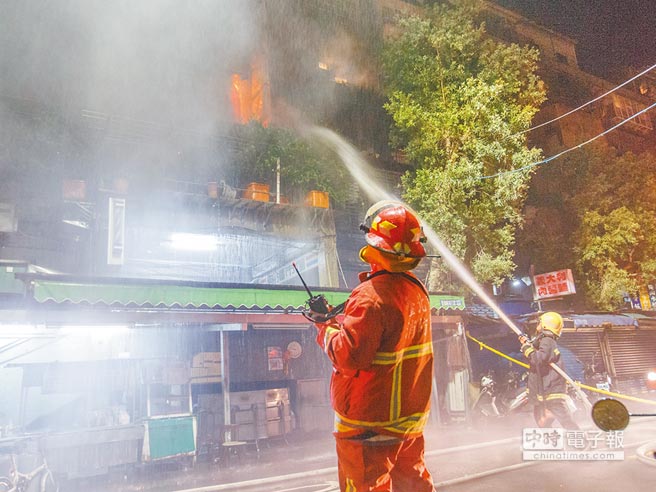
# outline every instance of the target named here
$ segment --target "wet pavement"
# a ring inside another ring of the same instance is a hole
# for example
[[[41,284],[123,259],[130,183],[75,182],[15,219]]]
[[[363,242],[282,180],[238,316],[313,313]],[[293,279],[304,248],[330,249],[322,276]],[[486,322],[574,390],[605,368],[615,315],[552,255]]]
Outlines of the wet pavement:
[[[228,455],[220,449],[212,453],[199,455],[194,464],[184,460],[171,460],[159,463],[149,463],[130,470],[114,470],[107,476],[76,480],[61,484],[60,492],[168,492],[206,487],[211,485],[239,483],[256,479],[262,479],[293,474],[303,471],[332,468],[336,466],[333,436],[328,432],[306,434],[293,432],[288,435],[286,440],[280,439],[261,440],[259,444],[259,453],[254,444],[250,443],[237,453]]]
[[[310,473],[322,474],[336,480],[336,460],[333,435],[328,431],[311,433],[292,432],[285,440],[279,438],[260,441],[259,454],[254,444],[250,444],[240,451],[238,455],[212,454],[200,455],[194,464],[181,462],[151,463],[130,471],[115,471],[108,476],[85,480],[71,481],[62,485],[60,492],[169,492],[187,490],[240,490],[248,484],[258,480],[273,484],[273,477],[293,477],[299,474],[306,475]],[[449,426],[434,424],[428,426],[425,433],[427,455],[441,450],[472,446],[483,441],[494,442],[518,438],[517,424],[524,421],[531,422],[527,415],[514,418],[511,426],[506,420],[497,422],[482,422],[478,425],[455,423]],[[251,490],[278,490],[269,486],[262,488],[255,488]],[[223,484],[222,488],[204,488]],[[235,484],[235,488],[230,489],[229,484]]]
[[[522,460],[521,434],[524,427],[534,427],[531,415],[526,413],[507,418],[486,420],[475,424],[429,425],[425,433],[426,445],[426,460],[440,490],[505,490],[507,484],[525,484],[528,476],[541,476],[544,483],[531,491],[546,490],[651,490],[640,486],[648,483],[654,468],[639,463],[635,458],[636,443],[649,439],[656,440],[656,419],[646,420],[631,425],[627,438],[627,458],[621,462],[531,462]],[[92,480],[71,482],[62,485],[61,492],[217,492],[221,491],[252,492],[267,491],[330,492],[338,490],[336,483],[336,461],[333,436],[327,431],[308,434],[293,431],[286,439],[275,439],[261,442],[259,454],[252,443],[237,456],[221,459],[214,455],[200,455],[195,464],[165,463],[147,465],[124,475],[116,472],[108,476]],[[584,429],[593,429],[591,422],[579,419]],[[624,483],[630,483],[632,487],[616,489]]]

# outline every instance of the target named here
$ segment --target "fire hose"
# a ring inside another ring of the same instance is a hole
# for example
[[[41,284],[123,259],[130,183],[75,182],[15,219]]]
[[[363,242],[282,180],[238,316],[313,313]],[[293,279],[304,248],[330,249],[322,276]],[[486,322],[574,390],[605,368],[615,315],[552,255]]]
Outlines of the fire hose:
[[[559,374],[565,378],[569,384],[571,384],[574,389],[578,389],[582,388],[594,392],[619,399],[623,399],[652,405],[656,405],[656,401],[648,400],[628,395],[621,394],[605,390],[589,386],[573,380],[561,370]],[[525,368],[529,368],[529,365],[513,358],[488,345],[472,336],[467,331],[466,335],[469,339],[478,344],[480,349],[485,349],[499,356]],[[591,409],[591,405],[587,397],[583,400]],[[551,365],[556,367],[560,368],[554,364]]]
[[[592,410],[592,405],[586,395],[582,390],[579,384],[574,382],[572,378],[556,364],[552,362],[549,366],[557,373],[575,390],[577,394],[588,410]],[[506,315],[502,313],[503,314],[502,319],[511,330],[519,337],[526,336],[518,327],[514,325]]]

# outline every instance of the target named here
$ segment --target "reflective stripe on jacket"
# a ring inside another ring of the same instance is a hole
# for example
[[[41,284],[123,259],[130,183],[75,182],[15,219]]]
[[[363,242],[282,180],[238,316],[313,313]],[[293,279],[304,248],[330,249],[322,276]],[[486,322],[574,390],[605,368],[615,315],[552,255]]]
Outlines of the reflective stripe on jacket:
[[[320,325],[317,340],[332,362],[334,370],[331,382],[331,398],[335,414],[335,434],[344,437],[370,432],[401,437],[418,437],[422,432],[428,417],[432,380],[433,356],[429,299],[421,283],[410,273],[386,273],[382,275],[373,275],[354,289],[347,302],[341,324]]]

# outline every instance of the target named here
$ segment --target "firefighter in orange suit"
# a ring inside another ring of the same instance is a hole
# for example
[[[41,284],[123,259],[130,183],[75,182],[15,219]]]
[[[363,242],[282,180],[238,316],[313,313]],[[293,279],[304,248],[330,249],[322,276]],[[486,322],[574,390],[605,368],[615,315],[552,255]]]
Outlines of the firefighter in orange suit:
[[[317,341],[332,362],[331,399],[335,414],[335,434],[340,488],[343,492],[385,491],[404,492],[432,492],[434,488],[431,475],[425,465],[423,430],[428,418],[432,382],[433,358],[429,295],[422,282],[410,272],[426,254],[422,242],[426,240],[418,220],[410,209],[396,202],[378,202],[370,208],[361,227],[366,233],[366,245],[360,252],[360,258],[371,266],[371,271],[360,274],[361,283],[354,289],[348,299],[342,316],[327,321],[318,313],[309,311],[319,330]]]
[[[573,418],[569,407],[570,397],[566,392],[566,380],[551,367],[552,362],[562,368],[562,363],[557,341],[562,331],[563,321],[561,315],[555,312],[546,312],[540,316],[537,328],[537,335],[533,341],[528,340],[525,336],[520,336],[521,350],[530,363],[529,374],[527,385],[528,395],[534,406],[534,415],[537,425],[541,427],[550,427],[556,419],[562,427],[575,430],[579,428]]]

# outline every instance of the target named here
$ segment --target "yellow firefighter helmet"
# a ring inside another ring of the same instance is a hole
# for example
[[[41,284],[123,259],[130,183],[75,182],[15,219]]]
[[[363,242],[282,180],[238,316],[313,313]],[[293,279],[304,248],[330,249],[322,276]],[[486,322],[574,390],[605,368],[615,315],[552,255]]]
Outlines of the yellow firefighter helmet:
[[[560,337],[562,331],[563,325],[563,320],[560,314],[553,312],[546,312],[539,317],[540,325],[543,330],[549,331],[558,337]]]

